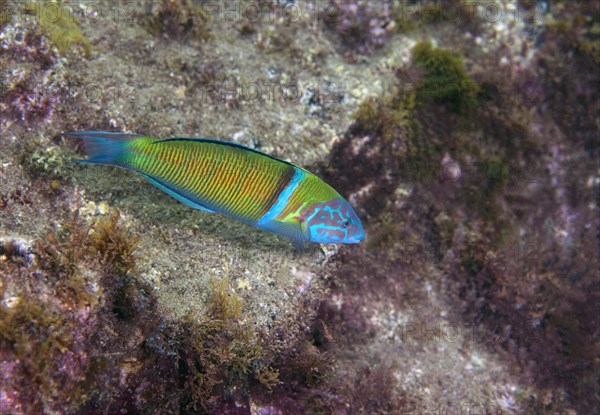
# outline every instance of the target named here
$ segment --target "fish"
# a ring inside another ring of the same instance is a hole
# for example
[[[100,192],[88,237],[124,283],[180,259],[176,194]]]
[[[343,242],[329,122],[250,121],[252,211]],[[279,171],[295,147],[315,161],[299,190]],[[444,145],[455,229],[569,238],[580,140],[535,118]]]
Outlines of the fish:
[[[81,163],[114,166],[130,170],[140,174],[153,185],[189,207],[211,213],[218,213],[260,229],[288,237],[297,249],[303,250],[306,241],[324,244],[355,244],[364,239],[365,235],[361,221],[352,206],[332,187],[316,175],[299,166],[237,143],[207,138],[153,138],[145,135],[115,132],[86,131],[66,133],[63,135],[83,140],[88,158],[77,161]]]

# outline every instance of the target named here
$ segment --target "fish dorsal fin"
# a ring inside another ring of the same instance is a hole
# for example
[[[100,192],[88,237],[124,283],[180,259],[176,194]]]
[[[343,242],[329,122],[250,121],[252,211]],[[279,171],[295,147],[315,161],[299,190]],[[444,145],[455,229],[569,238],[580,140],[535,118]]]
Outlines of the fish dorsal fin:
[[[277,161],[299,169],[305,172],[311,174],[303,168],[292,163],[273,156],[263,152],[246,146],[238,143],[231,142],[214,139],[206,138],[181,138],[175,138],[161,139],[153,142],[152,144],[157,144],[169,142],[186,142],[186,141],[202,143],[209,143],[238,148],[242,150],[251,152]]]
[[[106,139],[125,141],[135,138],[143,137],[145,136],[141,134],[131,133],[113,132],[97,131],[84,131],[80,132],[66,132],[61,135],[85,139],[87,138]]]

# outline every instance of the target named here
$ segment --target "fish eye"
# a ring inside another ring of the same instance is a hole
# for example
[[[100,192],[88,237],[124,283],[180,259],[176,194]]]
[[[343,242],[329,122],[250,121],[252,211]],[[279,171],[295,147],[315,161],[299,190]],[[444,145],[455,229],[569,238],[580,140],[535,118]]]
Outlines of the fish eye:
[[[348,218],[347,218],[342,221],[342,226],[343,228],[347,228],[352,224],[352,220]]]

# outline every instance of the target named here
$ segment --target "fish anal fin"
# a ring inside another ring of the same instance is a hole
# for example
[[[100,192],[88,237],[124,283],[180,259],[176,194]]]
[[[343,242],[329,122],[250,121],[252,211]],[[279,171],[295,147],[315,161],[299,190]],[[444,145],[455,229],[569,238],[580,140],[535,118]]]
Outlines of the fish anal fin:
[[[200,210],[211,213],[215,213],[214,211],[207,208],[193,201],[164,184],[159,180],[145,174],[146,179],[151,183],[172,197],[186,205],[190,207],[195,209]]]

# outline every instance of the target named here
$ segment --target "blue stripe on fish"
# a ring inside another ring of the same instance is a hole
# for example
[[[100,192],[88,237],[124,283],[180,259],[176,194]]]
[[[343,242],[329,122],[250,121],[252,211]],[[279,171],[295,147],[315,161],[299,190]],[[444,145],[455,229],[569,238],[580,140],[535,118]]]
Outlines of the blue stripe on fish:
[[[295,173],[287,187],[283,189],[279,196],[277,200],[271,207],[267,213],[257,221],[257,226],[266,226],[270,224],[270,222],[280,214],[286,206],[291,196],[298,185],[304,178],[306,174],[302,169],[296,168]]]

